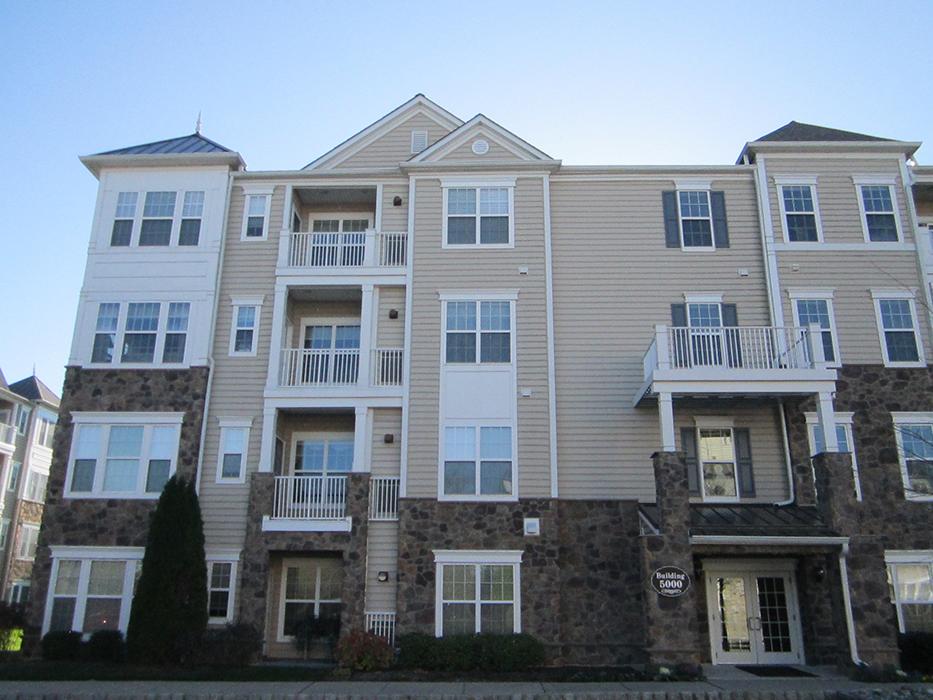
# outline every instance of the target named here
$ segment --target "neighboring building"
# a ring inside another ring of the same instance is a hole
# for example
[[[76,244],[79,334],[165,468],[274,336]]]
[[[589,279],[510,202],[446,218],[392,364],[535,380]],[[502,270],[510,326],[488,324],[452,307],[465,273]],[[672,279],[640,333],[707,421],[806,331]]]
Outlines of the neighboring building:
[[[82,158],[101,183],[66,382],[47,515],[40,537],[33,620],[41,629],[125,629],[148,517],[165,480],[174,472],[197,479],[205,525],[211,625],[237,620],[261,628],[267,657],[294,656],[293,635],[307,616],[339,616],[344,630],[364,626],[384,634],[528,631],[544,641],[554,662],[895,663],[897,629],[932,629],[933,379],[926,358],[932,346],[930,288],[916,210],[932,211],[928,174],[908,161],[919,145],[795,123],[746,144],[736,166],[566,166],[480,114],[465,123],[420,94],[300,170],[248,173],[238,155],[198,134]],[[654,571],[674,565],[693,579],[684,596],[663,598],[651,590]]]
[[[6,602],[25,604],[30,598],[32,572],[53,456],[52,448],[60,401],[59,397],[34,375],[9,385],[0,371],[0,596]]]

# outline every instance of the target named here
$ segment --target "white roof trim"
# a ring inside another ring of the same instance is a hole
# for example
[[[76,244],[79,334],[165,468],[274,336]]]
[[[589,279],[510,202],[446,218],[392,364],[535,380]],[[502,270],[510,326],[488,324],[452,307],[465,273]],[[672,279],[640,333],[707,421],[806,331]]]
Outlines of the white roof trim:
[[[466,123],[462,125],[409,160],[410,163],[432,161],[442,157],[447,153],[461,146],[473,136],[473,131],[486,130],[499,140],[502,146],[516,154],[516,156],[524,160],[538,160],[551,161],[551,157],[483,115],[478,114]]]
[[[456,129],[463,124],[461,120],[424,96],[419,94],[321,156],[308,164],[301,170],[319,170],[330,169],[343,162],[396,126],[416,114],[423,114],[445,128]]]

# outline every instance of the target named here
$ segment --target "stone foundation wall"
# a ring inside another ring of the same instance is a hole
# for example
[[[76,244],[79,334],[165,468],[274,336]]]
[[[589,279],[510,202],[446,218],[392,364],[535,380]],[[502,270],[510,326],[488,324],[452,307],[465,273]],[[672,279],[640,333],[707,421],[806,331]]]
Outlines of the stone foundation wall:
[[[176,473],[189,477],[194,476],[197,465],[206,390],[209,371],[205,366],[184,370],[89,370],[69,366],[66,371],[58,423],[53,442],[53,454],[44,514],[33,572],[29,621],[37,629],[41,625],[51,565],[49,545],[104,546],[145,546],[149,517],[155,506],[156,500],[96,499],[67,500],[63,498],[73,427],[71,412],[77,411],[124,412],[138,411],[159,412],[183,412]]]

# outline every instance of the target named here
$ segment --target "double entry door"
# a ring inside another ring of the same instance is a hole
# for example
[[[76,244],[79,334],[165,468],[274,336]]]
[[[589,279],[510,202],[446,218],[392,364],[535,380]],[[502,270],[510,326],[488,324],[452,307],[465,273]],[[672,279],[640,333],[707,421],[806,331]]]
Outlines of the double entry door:
[[[738,562],[715,564],[704,564],[712,659],[715,664],[795,664],[804,662],[799,609],[796,591],[793,562],[769,561],[763,564]]]

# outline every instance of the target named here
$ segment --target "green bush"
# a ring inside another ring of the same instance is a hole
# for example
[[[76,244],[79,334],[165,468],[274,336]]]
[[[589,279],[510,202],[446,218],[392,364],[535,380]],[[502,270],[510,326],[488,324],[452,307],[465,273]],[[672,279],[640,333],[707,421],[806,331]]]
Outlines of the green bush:
[[[422,634],[408,634],[399,637],[399,665],[408,668],[462,672],[475,670],[493,672],[506,672],[522,670],[542,665],[545,659],[544,648],[540,641],[527,634],[505,635],[482,634],[476,635],[461,635],[437,638]]]
[[[81,633],[72,631],[57,631],[47,633],[41,640],[42,655],[44,659],[57,661],[64,660],[77,660],[81,652],[82,641],[81,640]]]
[[[387,669],[392,663],[394,656],[393,650],[385,640],[371,633],[359,629],[351,631],[338,642],[336,649],[336,659],[340,667],[356,671],[373,671]]]
[[[223,666],[247,666],[252,662],[260,651],[262,642],[260,633],[251,625],[243,624],[230,624],[223,628],[207,630],[194,658],[195,663],[200,665]]]
[[[24,605],[0,601],[0,651],[20,651],[23,634],[23,630],[26,624]]]
[[[126,658],[126,647],[122,633],[116,630],[99,630],[91,634],[89,641],[86,643],[84,656],[91,661],[113,663],[122,663]]]
[[[902,668],[906,671],[913,671],[925,674],[933,674],[933,632],[913,632],[899,635],[899,645],[901,653],[900,659]]]

